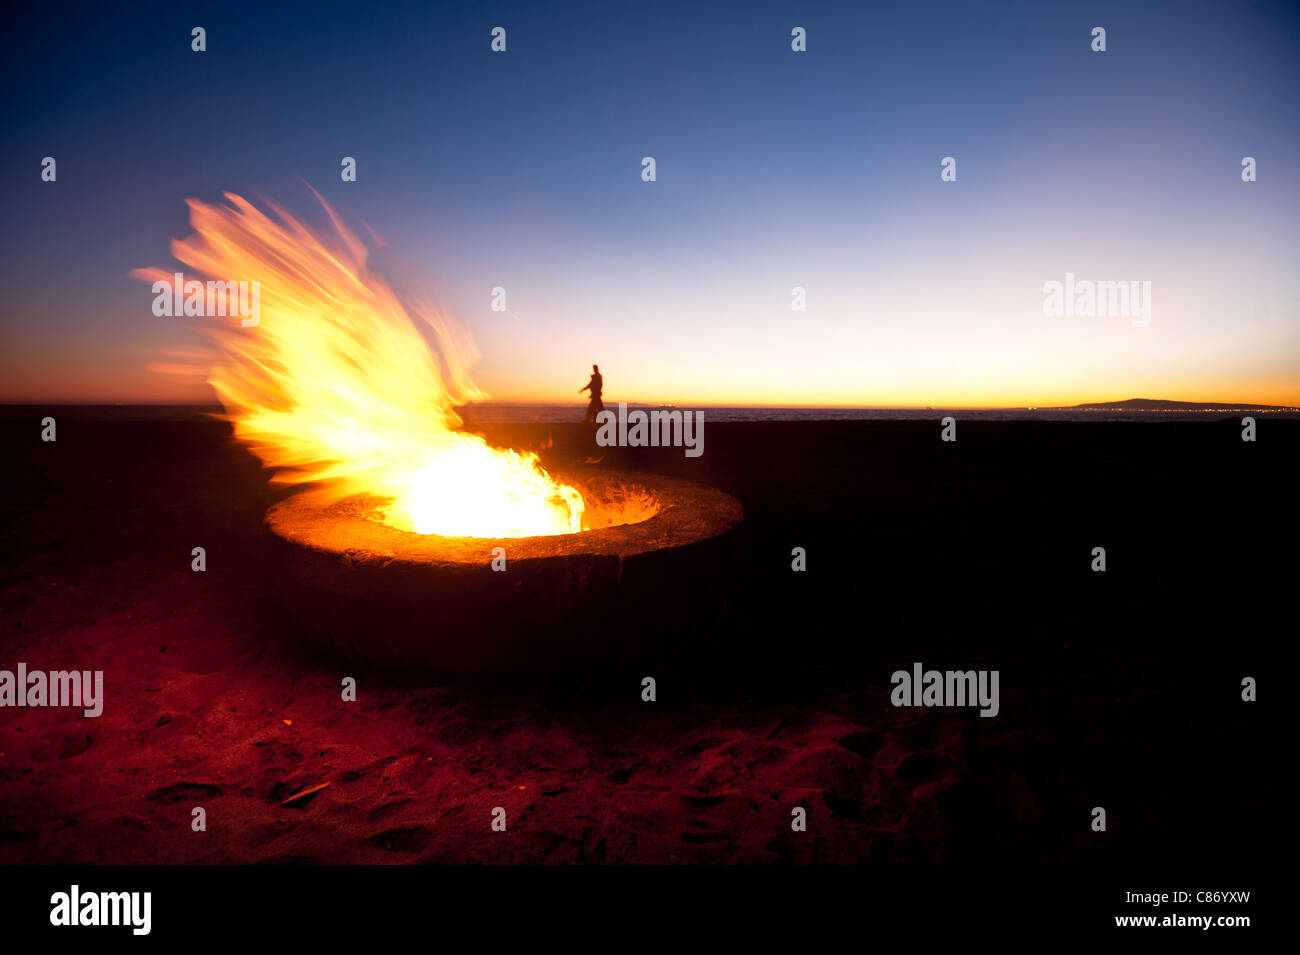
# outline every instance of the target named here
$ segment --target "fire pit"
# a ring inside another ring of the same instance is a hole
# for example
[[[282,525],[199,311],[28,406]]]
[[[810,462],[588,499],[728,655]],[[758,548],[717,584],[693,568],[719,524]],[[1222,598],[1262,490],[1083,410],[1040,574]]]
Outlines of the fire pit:
[[[554,473],[556,478],[580,490],[587,505],[582,533],[512,538],[447,537],[399,530],[378,521],[378,501],[360,495],[331,502],[311,492],[298,493],[271,507],[265,521],[281,554],[276,568],[288,606],[312,643],[352,662],[390,668],[455,672],[609,664],[636,652],[625,625],[631,620],[644,625],[649,614],[668,621],[728,566],[726,532],[741,521],[742,505],[729,495],[701,485],[657,475],[591,470]]]
[[[312,488],[280,502],[267,513],[267,524],[282,555],[273,571],[312,646],[332,648],[351,660],[398,667],[458,671],[600,662],[679,627],[680,617],[652,618],[681,607],[733,563],[712,554],[741,516],[740,503],[720,492],[670,478],[596,471],[551,475],[534,452],[490,446],[483,436],[465,431],[456,408],[486,397],[467,374],[473,344],[451,316],[427,305],[411,310],[367,264],[368,249],[327,205],[330,228],[319,233],[276,205],[270,216],[235,194],[222,206],[189,200],[192,235],[172,243],[173,256],[193,270],[213,282],[250,282],[258,288],[255,323],[208,327],[215,350],[207,377],[236,436],[280,482]],[[132,273],[147,281],[180,284],[180,274],[142,268]]]

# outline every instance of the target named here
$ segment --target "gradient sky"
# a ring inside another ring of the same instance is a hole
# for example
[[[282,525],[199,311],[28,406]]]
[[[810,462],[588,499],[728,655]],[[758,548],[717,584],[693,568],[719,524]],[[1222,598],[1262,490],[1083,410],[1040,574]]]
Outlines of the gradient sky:
[[[149,371],[169,354],[202,345],[201,319],[156,319],[149,286],[126,276],[133,267],[173,268],[168,242],[189,232],[185,197],[216,201],[224,190],[275,200],[312,222],[323,220],[305,179],[352,224],[384,236],[370,264],[403,294],[427,293],[469,330],[482,354],[473,377],[498,400],[573,401],[592,361],[602,364],[608,400],[713,404],[921,406],[1048,405],[1139,397],[1300,404],[1300,16],[1294,3],[557,4],[265,4],[108,5],[92,12],[45,3],[12,14],[4,41],[0,401],[210,400],[207,384]],[[1152,281],[1152,323],[1139,329],[1126,318],[1044,318],[1042,285],[1070,271],[1082,279]],[[489,310],[491,287],[507,288],[510,313]],[[957,157],[958,182],[939,181],[941,157]],[[340,182],[342,156],[358,158],[358,182]],[[206,27],[208,52],[190,52],[190,27]],[[489,30],[507,27],[508,52],[491,53]],[[790,29],[808,29],[808,53],[790,52]],[[1091,27],[1107,28],[1108,52],[1089,50]],[[807,287],[808,311],[791,312],[791,287]],[[1257,158],[1259,182],[1241,182],[1240,160]],[[40,181],[40,159],[57,158],[58,182]],[[643,155],[656,157],[658,182],[640,181]]]

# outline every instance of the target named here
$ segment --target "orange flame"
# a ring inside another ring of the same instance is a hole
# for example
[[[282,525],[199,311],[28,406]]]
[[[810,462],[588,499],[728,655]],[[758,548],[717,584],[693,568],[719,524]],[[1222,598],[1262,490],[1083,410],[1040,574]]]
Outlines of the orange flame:
[[[268,203],[280,220],[271,219],[238,195],[226,194],[230,207],[188,200],[194,235],[172,243],[174,258],[214,282],[260,282],[260,317],[255,327],[243,328],[213,320],[211,329],[221,355],[208,377],[238,435],[282,483],[318,482],[324,492],[337,498],[363,494],[382,498],[381,520],[397,528],[423,533],[473,537],[514,537],[580,532],[584,501],[578,491],[549,477],[534,454],[490,448],[482,438],[456,431],[462,424],[454,405],[487,396],[465,374],[473,345],[449,317],[432,311],[419,315],[430,327],[440,354],[436,355],[392,290],[366,268],[367,250],[317,193],[333,225],[332,248],[279,206]],[[172,282],[172,276],[154,268],[130,273],[148,281]]]

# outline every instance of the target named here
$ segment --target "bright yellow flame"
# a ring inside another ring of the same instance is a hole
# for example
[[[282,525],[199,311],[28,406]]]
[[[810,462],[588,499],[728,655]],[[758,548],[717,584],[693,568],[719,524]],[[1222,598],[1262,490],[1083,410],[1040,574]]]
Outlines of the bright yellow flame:
[[[452,536],[513,537],[580,532],[585,502],[578,491],[549,477],[533,454],[490,448],[482,438],[459,432],[455,404],[486,396],[467,378],[464,356],[472,357],[472,345],[450,318],[428,309],[420,315],[435,335],[437,356],[391,289],[366,269],[367,250],[321,199],[334,228],[333,249],[280,207],[270,204],[280,221],[268,217],[239,196],[226,194],[230,207],[188,200],[194,234],[171,245],[174,257],[212,282],[260,282],[258,324],[244,329],[230,319],[207,319],[222,353],[209,378],[237,434],[282,483],[316,482],[337,499],[363,493],[388,500],[381,511],[384,522],[401,529]],[[146,280],[172,282],[172,275],[153,268],[131,273]]]

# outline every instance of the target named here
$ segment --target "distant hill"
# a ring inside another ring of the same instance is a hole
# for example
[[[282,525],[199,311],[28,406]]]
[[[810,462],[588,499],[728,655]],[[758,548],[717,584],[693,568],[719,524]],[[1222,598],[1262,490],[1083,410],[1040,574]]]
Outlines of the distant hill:
[[[1042,410],[1121,410],[1144,411],[1213,411],[1244,410],[1284,410],[1282,406],[1224,402],[1192,402],[1161,399],[1133,398],[1119,401],[1089,403]]]

